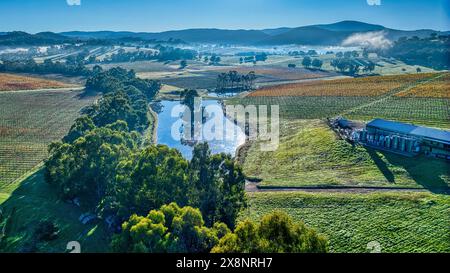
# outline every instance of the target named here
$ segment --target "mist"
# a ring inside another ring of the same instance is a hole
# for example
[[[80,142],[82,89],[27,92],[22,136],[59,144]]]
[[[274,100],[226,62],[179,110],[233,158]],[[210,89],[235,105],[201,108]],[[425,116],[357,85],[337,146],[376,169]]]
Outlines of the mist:
[[[387,33],[384,31],[379,31],[375,32],[361,33],[354,34],[343,41],[342,46],[355,46],[372,49],[386,49],[392,46],[392,41],[387,38],[386,35]]]

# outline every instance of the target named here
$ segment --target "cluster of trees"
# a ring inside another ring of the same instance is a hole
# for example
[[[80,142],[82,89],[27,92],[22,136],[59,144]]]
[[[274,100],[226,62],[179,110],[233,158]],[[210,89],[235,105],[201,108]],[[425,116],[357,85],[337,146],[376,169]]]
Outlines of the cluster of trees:
[[[208,56],[205,56],[203,60],[205,63],[209,63],[209,65],[216,65],[220,63],[221,61],[221,57],[216,55],[217,54],[212,54],[208,59]]]
[[[319,54],[314,50],[308,50],[307,52],[301,51],[291,51],[287,54],[290,56],[302,56],[300,57],[309,56],[316,56]]]
[[[123,49],[119,49],[119,51],[104,59],[103,61],[104,63],[121,62],[132,62],[139,61],[152,60],[156,59],[156,57],[157,53],[153,51],[149,50],[143,51],[145,50],[140,50],[131,52],[127,52]]]
[[[251,71],[247,74],[243,75],[235,71],[230,71],[227,73],[222,73],[218,75],[217,80],[217,88],[220,92],[220,90],[237,90],[241,91],[245,90],[249,90],[253,88],[256,79],[256,75],[254,71]]]
[[[218,242],[224,235],[231,232],[226,225],[222,223],[216,223],[210,228],[205,225],[201,212],[197,209],[188,206],[181,208],[175,203],[163,206],[158,210],[151,210],[146,217],[133,215],[122,226],[122,232],[114,237],[112,243],[112,247],[114,252],[163,253],[200,253],[209,252]]]
[[[342,73],[346,73],[350,75],[354,75],[358,74],[361,70],[366,73],[369,73],[375,70],[375,63],[368,61],[361,62],[350,58],[344,58],[337,58],[331,61],[330,65],[335,69],[341,72]]]
[[[227,233],[220,239],[218,244],[212,250],[213,253],[324,253],[328,251],[328,243],[327,239],[320,235],[313,229],[306,227],[303,222],[295,222],[284,212],[277,211],[264,216],[261,221],[256,223],[250,220],[245,220],[239,223],[233,233]]]
[[[220,253],[325,253],[328,249],[328,244],[326,239],[319,235],[313,230],[308,228],[302,223],[294,223],[290,217],[282,212],[275,212],[265,216],[258,223],[248,220],[239,223],[233,233],[224,223],[216,222],[210,227],[206,226],[199,210],[188,206],[181,208],[175,203],[163,206],[158,210],[151,210],[146,217],[133,215],[122,226],[122,233],[114,236],[112,244],[113,251],[120,252],[187,253],[203,253],[207,252]]]
[[[358,58],[359,56],[359,55],[358,51],[348,51],[344,52],[337,52],[336,55],[337,58]],[[365,50],[363,54],[366,59],[368,56],[368,52],[366,51]]]
[[[86,90],[93,90],[97,92],[108,93],[112,93],[123,90],[128,90],[128,94],[136,93],[132,86],[145,96],[149,101],[153,99],[160,89],[162,85],[157,81],[137,78],[134,70],[128,70],[118,67],[107,70],[103,70],[100,66],[93,66],[92,75],[86,80]]]
[[[240,57],[239,61],[241,64],[246,63],[252,63],[256,64],[258,61],[263,62],[265,62],[267,59],[268,58],[266,53],[260,53],[250,56]]]
[[[383,56],[390,57],[400,60],[410,65],[417,65],[434,68],[434,69],[441,70],[450,69],[450,35],[444,35],[438,36],[437,34],[433,34],[429,37],[423,38],[414,37],[410,38],[401,38],[390,48],[385,50],[381,50],[377,53]]]
[[[192,50],[188,49],[184,49],[166,46],[158,45],[154,48],[160,52],[155,56],[156,60],[161,61],[169,61],[188,60],[192,60],[196,59],[198,54],[197,51]]]
[[[167,46],[158,45],[154,47],[155,51],[147,50],[139,50],[131,52],[126,52],[124,49],[120,49],[117,53],[113,54],[108,58],[102,61],[106,63],[117,62],[130,62],[151,60],[164,61],[190,60],[197,58],[197,52],[193,50],[178,48]]]
[[[307,56],[305,57],[304,57],[302,61],[302,65],[307,68],[321,69],[321,68],[323,65],[323,61],[319,59],[312,59],[311,57]]]
[[[25,73],[48,74],[60,74],[70,76],[87,76],[91,75],[92,71],[85,67],[83,63],[75,62],[69,62],[65,63],[61,62],[54,62],[50,60],[46,59],[43,63],[37,64],[33,59],[12,61],[5,60],[0,63],[0,72]]]
[[[46,180],[55,187],[64,199],[79,198],[84,205],[89,207],[104,219],[110,218],[116,228],[133,214],[145,215],[149,209],[155,209],[172,202],[182,205],[190,205],[200,209],[206,225],[210,227],[219,220],[232,228],[239,212],[246,204],[244,189],[245,182],[240,168],[228,154],[212,155],[207,144],[200,144],[195,147],[193,159],[189,161],[183,158],[180,152],[162,145],[148,147],[141,150],[139,134],[129,131],[125,121],[118,121],[103,127],[96,127],[91,125],[81,126],[85,133],[73,142],[55,143],[50,148],[50,157],[46,162]]]

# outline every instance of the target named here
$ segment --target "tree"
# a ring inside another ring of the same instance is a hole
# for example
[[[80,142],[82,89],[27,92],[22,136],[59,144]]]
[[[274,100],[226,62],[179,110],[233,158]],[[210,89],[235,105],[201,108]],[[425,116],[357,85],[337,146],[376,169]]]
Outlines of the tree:
[[[180,69],[183,69],[187,67],[187,61],[186,60],[182,60],[180,63]]]
[[[375,63],[371,62],[368,62],[364,67],[364,69],[363,67],[364,72],[371,72],[375,70]]]
[[[127,123],[130,130],[142,131],[147,128],[150,122],[147,115],[148,107],[144,99],[138,100],[132,100],[130,96],[135,89],[128,88],[126,93],[122,91],[108,94],[107,94],[97,103],[86,109],[87,114],[91,117],[97,127],[102,127],[120,120],[124,121]],[[141,94],[138,90],[137,96]]]
[[[288,68],[296,68],[296,64],[288,64]]]
[[[254,81],[256,80],[256,75],[254,71],[250,71],[248,74],[244,75],[240,74],[236,71],[230,71],[227,73],[222,73],[218,75],[217,80],[217,88],[219,91],[227,89],[240,90],[248,90],[253,88]]]
[[[190,171],[190,178],[193,182],[197,192],[196,196],[198,199],[192,201],[192,205],[199,207],[203,214],[208,227],[217,221],[223,222],[230,227],[234,227],[236,219],[240,210],[246,206],[245,189],[245,180],[240,166],[228,155],[222,154],[212,155],[208,143],[200,143],[194,147],[193,157],[189,165]]]
[[[63,139],[64,142],[68,143],[72,143],[79,138],[84,135],[89,131],[93,130],[96,126],[92,120],[89,116],[83,116],[79,118],[78,118],[72,126],[68,133]]]
[[[202,253],[209,252],[216,243],[224,236],[230,232],[226,225],[219,223],[215,223],[212,228],[206,227],[201,214],[199,210],[191,207],[184,207],[180,208],[175,202],[168,205],[164,205],[158,210],[151,210],[146,217],[132,215],[127,222],[123,223],[121,233],[113,237],[112,244],[113,250],[117,252],[133,252],[156,253]]]
[[[322,67],[323,63],[323,61],[319,59],[314,59],[312,62],[312,66],[317,69],[320,69]]]
[[[302,65],[307,68],[309,68],[310,67],[312,63],[312,59],[308,56],[307,56],[303,58]]]
[[[102,214],[106,216],[115,216],[117,221],[120,222],[128,218],[131,214],[136,213],[142,215],[152,209],[156,209],[165,204],[172,202],[176,202],[181,205],[187,205],[192,197],[193,189],[191,183],[188,179],[188,163],[176,149],[171,149],[166,146],[159,145],[148,147],[141,151],[130,155],[122,159],[117,166],[118,171],[113,182],[109,184],[102,206]]]
[[[302,222],[296,223],[284,212],[277,211],[263,217],[261,221],[257,223],[247,220],[239,223],[233,233],[226,234],[212,250],[213,253],[323,253],[328,251],[328,243],[326,239],[320,235],[314,230],[305,226]]]
[[[101,201],[107,189],[108,184],[114,179],[117,169],[117,165],[121,160],[129,155],[130,151],[136,149],[138,145],[139,137],[136,133],[129,133],[125,122],[119,121],[105,127],[92,129],[72,143],[54,143],[50,145],[49,150],[50,157],[45,162],[45,177],[47,182],[56,188],[63,199],[72,199],[77,197],[82,198],[91,208],[96,208]]]
[[[422,71],[420,67],[417,67],[416,70],[417,73],[421,73]]]

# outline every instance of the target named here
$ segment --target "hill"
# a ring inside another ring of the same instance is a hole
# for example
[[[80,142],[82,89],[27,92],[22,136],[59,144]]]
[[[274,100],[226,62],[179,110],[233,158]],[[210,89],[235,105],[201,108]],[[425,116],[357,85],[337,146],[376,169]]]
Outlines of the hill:
[[[90,32],[78,31],[72,31],[59,33],[45,32],[34,34],[18,31],[3,33],[0,32],[0,45],[38,45],[57,44],[69,42],[76,42],[82,40],[128,40],[164,41],[177,40],[192,43],[227,44],[250,45],[281,45],[292,44],[315,45],[341,45],[345,39],[357,33],[364,33],[378,31],[383,31],[388,39],[393,40],[397,40],[402,37],[412,37],[416,36],[420,38],[428,37],[433,33],[440,35],[448,35],[450,32],[443,32],[427,29],[408,31],[392,29],[379,25],[371,24],[355,21],[344,21],[336,23],[305,26],[294,28],[283,27],[270,29],[256,30],[247,30],[243,29],[233,30],[209,28],[177,30],[161,32],[97,31]]]
[[[73,42],[73,39],[60,34],[49,32],[43,32],[35,34],[30,34],[25,32],[17,31],[13,31],[15,32],[10,32],[0,35],[0,45],[11,45],[9,46],[18,45],[45,45],[58,44],[68,42]]]

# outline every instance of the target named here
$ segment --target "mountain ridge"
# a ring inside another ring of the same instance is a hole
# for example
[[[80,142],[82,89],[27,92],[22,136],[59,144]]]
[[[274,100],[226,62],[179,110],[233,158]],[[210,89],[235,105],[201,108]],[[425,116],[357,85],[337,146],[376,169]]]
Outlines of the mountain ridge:
[[[71,31],[58,33],[48,32],[42,32],[34,34],[29,34],[21,31],[2,33],[0,36],[0,44],[6,45],[15,43],[34,44],[45,43],[52,44],[60,42],[68,42],[72,41],[96,39],[107,40],[133,39],[166,41],[172,39],[181,40],[190,43],[231,44],[270,46],[290,44],[315,45],[340,45],[347,38],[357,33],[364,33],[378,31],[383,31],[388,39],[396,40],[402,37],[410,37],[414,36],[425,37],[435,33],[439,35],[449,35],[450,31],[437,31],[429,29],[411,30],[400,30],[388,28],[381,25],[372,24],[356,21],[347,20],[329,24],[321,24],[297,27],[293,28],[286,27],[272,28],[259,30],[251,29],[239,29],[235,30],[212,28],[196,28],[158,32],[107,31]]]

